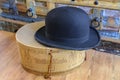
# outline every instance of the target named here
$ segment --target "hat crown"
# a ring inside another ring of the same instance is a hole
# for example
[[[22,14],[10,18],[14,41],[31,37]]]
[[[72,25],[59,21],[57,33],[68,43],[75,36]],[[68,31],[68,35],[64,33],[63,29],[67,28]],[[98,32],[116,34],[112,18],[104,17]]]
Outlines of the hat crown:
[[[62,40],[62,41],[66,39],[77,39],[85,41],[87,40],[89,36],[89,32],[90,28],[89,29],[90,24],[90,20],[88,14],[84,11],[81,9],[74,7],[58,7],[60,8],[56,8],[50,11],[47,15],[45,21],[46,37],[47,37],[54,40]]]

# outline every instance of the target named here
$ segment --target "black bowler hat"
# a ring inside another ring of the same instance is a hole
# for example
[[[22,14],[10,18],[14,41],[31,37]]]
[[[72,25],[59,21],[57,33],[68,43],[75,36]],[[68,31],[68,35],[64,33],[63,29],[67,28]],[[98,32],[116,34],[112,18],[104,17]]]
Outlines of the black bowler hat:
[[[77,50],[84,50],[92,48],[97,46],[100,42],[100,36],[96,29],[95,29],[91,26],[91,22],[89,17],[87,13],[81,9],[80,8],[72,7],[59,7],[54,9],[49,12],[48,13],[45,20],[45,26],[44,26],[38,30],[35,34],[35,38],[38,42],[47,46],[58,48],[66,49]]]

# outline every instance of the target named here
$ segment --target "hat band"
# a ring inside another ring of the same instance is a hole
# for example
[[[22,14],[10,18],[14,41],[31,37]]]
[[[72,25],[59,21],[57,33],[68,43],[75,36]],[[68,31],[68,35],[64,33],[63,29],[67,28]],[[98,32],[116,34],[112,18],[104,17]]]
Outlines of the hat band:
[[[63,42],[70,43],[68,42],[72,43],[70,42],[75,43],[82,43],[88,40],[89,39],[89,35],[85,36],[81,38],[66,38],[56,37],[49,34],[46,34],[46,37],[51,40],[59,42]]]

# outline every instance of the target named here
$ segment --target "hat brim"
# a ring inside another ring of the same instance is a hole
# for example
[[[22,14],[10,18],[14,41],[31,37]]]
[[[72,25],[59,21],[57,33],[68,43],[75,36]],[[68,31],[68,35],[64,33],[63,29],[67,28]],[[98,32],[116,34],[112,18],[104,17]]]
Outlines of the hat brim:
[[[92,27],[90,27],[90,35],[88,40],[83,43],[79,43],[75,44],[71,42],[70,44],[63,42],[61,42],[53,41],[45,37],[45,26],[41,28],[36,31],[35,35],[35,39],[40,43],[50,47],[59,48],[63,49],[76,50],[84,50],[96,47],[100,42],[100,36],[97,30]]]

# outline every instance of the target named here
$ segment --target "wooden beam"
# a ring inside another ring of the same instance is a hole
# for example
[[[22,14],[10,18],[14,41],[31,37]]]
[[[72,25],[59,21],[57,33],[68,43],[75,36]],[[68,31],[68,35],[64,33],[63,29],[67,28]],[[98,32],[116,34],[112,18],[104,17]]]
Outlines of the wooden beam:
[[[0,17],[0,21],[4,21],[13,23],[23,25],[27,24],[27,22],[25,22],[14,20],[6,18]]]
[[[94,5],[94,0],[77,0],[75,1],[74,1],[74,5],[79,6],[85,6],[89,7],[102,8],[107,9],[120,10],[120,1],[116,0],[118,1],[114,1],[108,0],[106,1],[100,0],[98,5]],[[68,4],[73,4],[73,2],[72,2],[69,0],[49,0],[49,2],[55,3]],[[41,1],[48,2],[48,0],[38,0],[36,1]]]
[[[118,43],[120,43],[120,39],[114,39],[105,37],[101,37],[102,40],[113,42]]]

